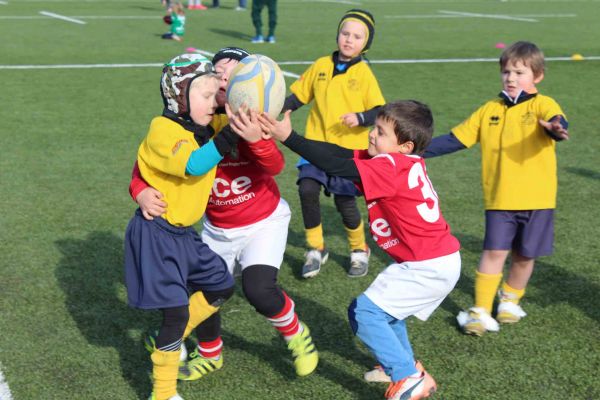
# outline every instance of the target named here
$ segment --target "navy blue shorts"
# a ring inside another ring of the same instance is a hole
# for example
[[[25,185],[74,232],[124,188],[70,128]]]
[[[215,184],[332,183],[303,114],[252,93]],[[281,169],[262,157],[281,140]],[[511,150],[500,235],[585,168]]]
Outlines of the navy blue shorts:
[[[175,227],[162,218],[156,218],[150,221],[146,220],[138,209],[128,225],[125,236],[125,280],[127,288],[129,305],[136,308],[149,309],[168,308],[189,305],[189,297],[188,284],[193,284],[205,292],[225,290],[234,286],[234,281],[223,259],[202,242],[201,238],[193,227]]]
[[[324,171],[311,164],[304,164],[298,167],[299,171],[297,183],[302,179],[309,178],[319,182],[324,188],[325,194],[329,196],[330,194],[348,196],[361,196],[362,194],[352,181],[344,178],[327,175]]]
[[[524,257],[533,258],[553,254],[554,227],[554,209],[544,209],[540,210],[513,211],[493,210],[487,210],[485,214],[486,216],[486,223],[484,245],[484,250],[514,250]]]

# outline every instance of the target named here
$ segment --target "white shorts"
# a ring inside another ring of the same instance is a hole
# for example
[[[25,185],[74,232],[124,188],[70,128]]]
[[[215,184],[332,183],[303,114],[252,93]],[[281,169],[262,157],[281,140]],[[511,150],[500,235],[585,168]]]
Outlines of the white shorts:
[[[283,260],[287,242],[288,228],[291,216],[291,212],[286,200],[280,199],[278,206],[270,216],[258,222],[243,227],[226,229],[214,226],[205,218],[201,236],[203,241],[215,252],[222,257],[228,266],[229,271],[233,276],[236,263],[242,269],[254,265],[269,265],[279,269]]]
[[[364,293],[374,303],[386,312],[399,320],[403,320],[412,315],[424,321],[432,314],[454,287],[460,276],[461,264],[460,251],[446,256],[422,261],[398,263],[392,264],[380,273]]]

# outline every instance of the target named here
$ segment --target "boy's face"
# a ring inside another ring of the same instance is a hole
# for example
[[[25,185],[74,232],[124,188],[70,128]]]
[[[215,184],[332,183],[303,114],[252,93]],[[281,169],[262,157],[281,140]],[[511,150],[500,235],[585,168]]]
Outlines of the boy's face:
[[[190,117],[196,124],[206,126],[211,122],[215,110],[217,106],[216,97],[219,87],[219,81],[216,77],[204,76],[195,79],[199,82],[194,81],[189,93],[190,109]]]
[[[394,127],[393,123],[381,118],[377,118],[374,127],[369,134],[369,139],[368,154],[372,157],[381,154],[386,154],[398,152],[403,153],[403,145],[398,144],[398,140],[394,131]]]
[[[338,35],[338,46],[340,57],[343,61],[347,61],[359,55],[366,44],[367,35],[366,28],[363,24],[357,21],[349,20],[342,25]]]
[[[239,61],[229,58],[218,60],[218,62],[215,65],[215,69],[220,78],[219,85],[219,89],[216,98],[217,103],[219,107],[223,107],[225,104],[227,99],[226,96],[226,92],[228,83],[232,70],[238,65]]]
[[[520,60],[515,60],[517,61],[507,63],[501,70],[501,75],[503,86],[503,90],[508,93],[509,96],[513,98],[517,96],[522,91],[529,93],[536,93],[537,91],[535,85],[543,80],[543,72],[539,77],[535,77],[531,67],[526,65]]]

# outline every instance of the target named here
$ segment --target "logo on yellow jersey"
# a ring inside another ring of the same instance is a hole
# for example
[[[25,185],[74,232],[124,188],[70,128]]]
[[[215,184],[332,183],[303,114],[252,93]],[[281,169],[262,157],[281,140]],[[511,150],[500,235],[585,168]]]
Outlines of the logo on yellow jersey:
[[[521,123],[523,125],[532,125],[537,123],[537,119],[535,113],[531,112],[527,112],[522,116]]]
[[[489,125],[498,125],[500,121],[500,117],[498,116],[491,116],[490,118]]]
[[[184,139],[177,141],[174,146],[173,146],[171,151],[173,156],[178,152],[180,148],[183,144],[188,143],[188,140]]]
[[[348,82],[348,89],[351,91],[359,91],[360,89],[360,84],[358,80],[356,79],[350,79]]]

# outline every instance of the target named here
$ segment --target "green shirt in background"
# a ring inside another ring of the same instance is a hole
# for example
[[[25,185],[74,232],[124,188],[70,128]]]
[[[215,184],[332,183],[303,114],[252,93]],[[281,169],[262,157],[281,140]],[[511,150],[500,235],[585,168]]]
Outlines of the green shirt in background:
[[[185,32],[185,15],[180,15],[175,13],[171,13],[171,20],[172,18],[171,27],[171,33],[176,35],[179,36],[183,36]]]

